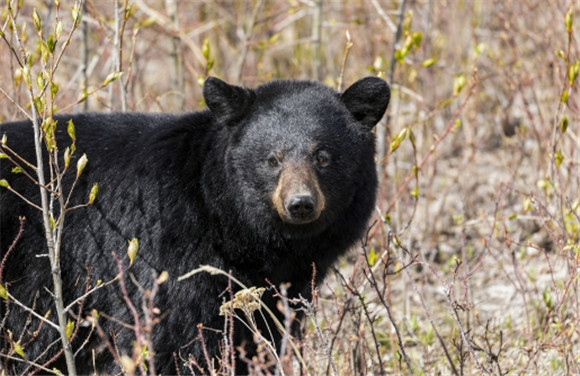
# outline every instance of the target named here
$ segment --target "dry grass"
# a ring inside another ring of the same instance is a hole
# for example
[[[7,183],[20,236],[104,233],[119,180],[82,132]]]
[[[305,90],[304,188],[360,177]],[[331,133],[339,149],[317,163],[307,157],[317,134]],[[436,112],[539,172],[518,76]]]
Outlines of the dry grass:
[[[571,79],[578,70],[578,6],[571,1],[406,1],[400,24],[398,14],[401,2],[372,1],[326,1],[318,19],[316,1],[204,1],[180,2],[175,13],[169,1],[118,1],[118,7],[128,6],[127,18],[115,20],[114,1],[87,1],[81,28],[75,33],[54,78],[60,89],[54,106],[67,111],[99,110],[177,111],[201,108],[200,80],[211,74],[248,87],[276,78],[314,78],[336,87],[342,78],[347,84],[367,74],[381,74],[393,82],[393,99],[389,109],[387,131],[380,127],[382,180],[377,211],[364,246],[356,247],[319,289],[302,348],[307,374],[369,374],[580,374],[580,241],[580,142],[578,82]],[[5,43],[0,43],[0,120],[24,117],[17,104],[26,108],[27,99],[14,56]],[[33,58],[33,78],[40,72],[38,39],[31,16],[34,6],[42,20],[45,40],[55,27],[55,8],[40,1],[27,1],[17,16],[19,33]],[[6,23],[7,6],[3,4],[0,22],[8,43],[16,42]],[[65,31],[71,26],[70,5],[62,3],[60,13]],[[122,70],[121,78],[101,88],[108,75]],[[298,373],[295,361],[285,359],[285,371]],[[401,42],[395,43],[396,26],[402,26]],[[352,45],[346,54],[348,37]]]

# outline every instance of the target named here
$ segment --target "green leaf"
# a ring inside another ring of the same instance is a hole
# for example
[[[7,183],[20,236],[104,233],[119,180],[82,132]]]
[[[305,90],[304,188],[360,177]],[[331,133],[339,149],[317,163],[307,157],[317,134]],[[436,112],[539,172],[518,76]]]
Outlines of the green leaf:
[[[66,338],[70,340],[74,332],[75,326],[75,322],[71,320],[68,320],[68,321],[65,328],[65,332]]]
[[[56,145],[56,144],[54,136],[54,132],[46,132],[45,135],[45,141],[46,147],[48,151],[52,151],[55,149]]]
[[[52,98],[55,98],[58,92],[59,88],[58,84],[53,81],[52,80],[50,84],[51,88],[51,92]]]
[[[89,95],[86,89],[87,88],[83,88],[83,90],[81,94],[77,100],[79,104],[83,102],[87,99]]]
[[[374,248],[372,248],[369,253],[368,258],[368,263],[370,267],[373,267],[377,262],[379,258],[379,257],[376,253]]]
[[[65,169],[68,169],[70,165],[71,157],[71,151],[70,147],[66,147],[63,157],[64,161],[64,165]]]
[[[49,217],[49,223],[51,231],[55,231],[54,230],[56,227],[56,223],[53,216],[51,214]]]
[[[273,44],[277,42],[281,37],[281,34],[279,33],[275,33],[275,34],[271,36],[268,40],[269,45],[270,44]]]
[[[402,142],[406,137],[408,132],[408,128],[404,128],[398,133],[400,134],[395,135],[395,136],[391,142],[390,147],[390,153],[392,153],[399,148],[399,147]]]
[[[44,90],[43,89],[45,85],[45,81],[42,73],[39,73],[37,76],[36,81],[37,86],[40,90]]]
[[[403,30],[406,31],[410,30],[411,25],[412,23],[413,15],[413,11],[411,10],[409,10],[405,16],[404,20],[403,21]]]
[[[105,86],[114,81],[118,79],[123,73],[124,72],[113,72],[109,74],[102,84],[102,86]]]
[[[149,355],[149,353],[148,349],[146,345],[143,345],[141,348],[141,353],[142,359],[147,359]]]
[[[139,247],[139,243],[137,238],[132,238],[128,243],[127,253],[130,261],[130,265],[132,265],[135,259],[138,252]]]
[[[10,186],[7,180],[5,179],[0,179],[0,187],[9,188]]]
[[[542,294],[542,298],[546,307],[549,310],[551,310],[555,307],[554,306],[551,294],[549,290],[547,289],[545,290],[544,290]]]
[[[568,127],[568,118],[566,115],[562,120],[561,125],[561,129],[562,133],[565,133]]]
[[[551,194],[553,186],[549,178],[544,178],[546,179],[542,179],[538,180],[536,184],[538,188],[542,189],[543,190],[549,195]]]
[[[568,70],[569,85],[572,87],[578,75],[580,68],[580,61],[577,61],[573,64],[571,64]]]
[[[412,36],[413,43],[417,49],[418,48],[419,48],[422,42],[423,36],[421,32],[413,32],[411,36]]]
[[[29,88],[30,90],[31,86],[31,77],[30,70],[28,66],[29,65],[24,65],[20,70],[21,76],[25,83],[28,89]]]
[[[404,61],[405,56],[407,55],[408,51],[401,49],[397,49],[395,52],[394,56],[396,60],[400,63],[403,63]]]
[[[457,96],[462,90],[465,86],[467,82],[467,79],[464,73],[459,75],[455,76],[453,86],[453,96]]]
[[[154,17],[150,17],[141,22],[140,26],[144,28],[149,27],[156,24],[156,20]]]
[[[570,35],[572,33],[573,19],[573,6],[571,6],[565,17],[565,23],[567,30],[567,31]]]
[[[424,67],[427,68],[433,66],[437,61],[437,59],[435,58],[429,58],[425,60],[420,64]]]
[[[89,199],[88,204],[93,204],[96,199],[99,189],[99,187],[97,183],[94,183],[89,195]]]
[[[76,142],[76,136],[75,127],[74,123],[72,119],[70,119],[67,124],[67,132],[73,143]]]
[[[11,171],[14,174],[19,174],[23,172],[22,168],[18,167],[20,166],[16,166],[12,168]]]
[[[403,49],[406,53],[404,54],[408,54],[410,52],[414,45],[415,41],[413,37],[413,34],[406,34],[404,41],[403,48]]]
[[[533,210],[533,202],[531,197],[526,197],[524,200],[523,204],[523,208],[525,212],[527,212]]]
[[[25,353],[19,341],[12,343],[14,352],[18,355],[23,358],[26,358]]]
[[[391,222],[391,215],[389,213],[385,213],[384,217],[384,221],[388,224],[392,223]]]
[[[206,61],[209,61],[211,52],[210,47],[209,38],[205,38],[203,41],[201,50],[204,57]]]
[[[569,94],[567,90],[564,90],[562,93],[561,98],[561,102],[565,104],[567,103],[568,98]]]
[[[49,50],[51,54],[53,54],[56,46],[56,41],[53,35],[51,34],[49,34],[49,35],[46,42],[48,49]]]
[[[62,33],[63,28],[63,24],[61,20],[58,20],[56,23],[55,30],[55,34],[56,40],[60,39],[60,37]]]
[[[77,163],[77,172],[76,176],[78,179],[82,173],[88,162],[88,159],[85,153],[79,159]]]
[[[132,4],[127,4],[129,5],[125,8],[124,19],[126,21],[133,15],[135,11],[135,6],[134,8]]]
[[[99,311],[98,311],[95,309],[94,308],[91,312],[91,317],[93,320],[92,319],[93,326],[97,323],[100,317]],[[99,284],[96,285],[99,286]]]
[[[42,40],[39,43],[39,47],[41,60],[45,66],[46,65],[50,56],[51,55],[47,44],[46,41]]]
[[[415,186],[411,193],[411,196],[414,198],[418,198],[419,196],[419,191],[417,186]]]
[[[44,118],[41,124],[41,128],[44,133],[53,133],[56,127],[56,121],[54,121],[54,119],[50,117],[45,117],[47,118]]]
[[[82,15],[82,12],[76,7],[72,7],[72,11],[71,14],[74,25],[72,26],[77,28],[80,23]]]
[[[43,96],[38,96],[33,98],[33,102],[36,109],[38,113],[43,113],[45,102]],[[32,87],[28,87],[29,89]]]
[[[481,55],[483,53],[489,48],[487,44],[483,43],[480,43],[476,45],[474,52],[475,56],[477,57]]]
[[[4,285],[2,284],[0,284],[0,298],[5,299],[3,300],[8,300],[8,293]]]
[[[554,155],[554,160],[557,167],[560,167],[564,160],[564,156],[561,151],[562,150],[556,150],[555,154]]]
[[[42,32],[42,23],[40,18],[37,12],[36,8],[33,9],[33,13],[32,15],[34,23],[36,30],[39,34]]]

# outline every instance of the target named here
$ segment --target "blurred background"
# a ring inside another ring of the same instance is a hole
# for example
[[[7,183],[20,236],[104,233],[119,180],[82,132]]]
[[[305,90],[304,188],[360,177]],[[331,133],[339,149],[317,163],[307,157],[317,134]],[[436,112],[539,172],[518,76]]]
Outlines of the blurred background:
[[[252,87],[273,79],[313,79],[340,90],[366,75],[380,75],[392,85],[392,102],[377,130],[380,195],[367,239],[342,261],[320,289],[302,349],[309,373],[347,375],[370,374],[580,374],[580,244],[580,171],[578,2],[572,1],[516,0],[323,0],[253,1],[99,0],[74,1],[6,0],[1,8],[0,79],[0,121],[29,117],[31,94],[40,113],[91,111],[190,111],[203,109],[201,90],[205,77],[213,74],[231,83]],[[290,359],[284,367],[299,373]],[[80,11],[81,21],[72,22]]]

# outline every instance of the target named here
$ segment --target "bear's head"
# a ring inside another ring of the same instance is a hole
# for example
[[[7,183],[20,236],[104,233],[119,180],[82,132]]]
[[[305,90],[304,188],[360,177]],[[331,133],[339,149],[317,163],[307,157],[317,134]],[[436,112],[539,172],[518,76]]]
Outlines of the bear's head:
[[[259,229],[258,233],[270,234],[274,231],[289,237],[307,237],[321,232],[333,225],[340,216],[366,216],[367,221],[374,205],[377,180],[374,159],[375,150],[373,128],[383,116],[390,99],[390,90],[384,79],[369,77],[359,80],[341,94],[326,86],[310,81],[274,81],[252,90],[230,85],[216,78],[211,77],[206,80],[203,91],[206,103],[224,132],[221,140],[227,145],[224,149],[226,181],[234,193],[231,203],[245,222]]]

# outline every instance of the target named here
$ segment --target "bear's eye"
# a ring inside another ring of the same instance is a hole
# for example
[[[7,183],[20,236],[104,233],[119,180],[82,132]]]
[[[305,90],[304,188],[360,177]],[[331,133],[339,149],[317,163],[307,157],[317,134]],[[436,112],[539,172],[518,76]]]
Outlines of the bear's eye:
[[[273,168],[278,167],[280,164],[280,162],[276,154],[273,153],[269,155],[267,159],[268,165]]]
[[[317,164],[321,167],[323,167],[327,166],[330,162],[330,160],[331,158],[329,153],[325,151],[319,151],[316,155],[316,160]]]

